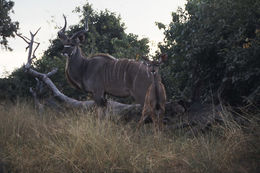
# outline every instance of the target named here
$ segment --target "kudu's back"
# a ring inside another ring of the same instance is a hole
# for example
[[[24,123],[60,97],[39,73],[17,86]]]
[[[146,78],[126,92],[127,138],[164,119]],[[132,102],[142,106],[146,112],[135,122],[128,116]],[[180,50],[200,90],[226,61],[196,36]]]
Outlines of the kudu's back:
[[[116,59],[108,55],[100,54],[102,55],[96,55],[88,59],[88,61],[86,73],[84,73],[84,83],[88,91],[90,91],[99,88],[104,90],[104,92],[110,94],[114,96],[123,97],[132,96],[135,100],[135,102],[142,105],[144,104],[145,96],[146,92],[152,81],[151,74],[147,70],[147,66],[141,62],[125,59]]]

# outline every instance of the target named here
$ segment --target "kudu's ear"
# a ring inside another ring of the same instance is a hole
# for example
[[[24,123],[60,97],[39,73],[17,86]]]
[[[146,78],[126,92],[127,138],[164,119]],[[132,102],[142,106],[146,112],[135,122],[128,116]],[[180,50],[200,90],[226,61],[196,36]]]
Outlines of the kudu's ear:
[[[151,64],[152,62],[152,61],[148,59],[150,58],[146,56],[142,56],[142,58],[146,64]]]
[[[159,57],[158,64],[159,64],[163,63],[167,61],[168,55],[167,54],[163,54]]]
[[[85,36],[86,35],[82,34],[78,36],[78,38],[80,41],[80,43],[83,43],[85,40]]]
[[[151,66],[151,62],[147,56],[141,56],[141,59],[144,61],[142,62],[148,66]]]
[[[85,39],[85,33],[87,33],[89,29],[88,24],[88,18],[86,18],[84,26],[84,29],[81,30],[73,34],[70,38],[72,40],[76,39],[77,38],[81,41],[79,42],[83,42]]]
[[[160,57],[161,61],[163,62],[167,61],[168,57],[169,56],[165,53],[166,54],[162,54]]]

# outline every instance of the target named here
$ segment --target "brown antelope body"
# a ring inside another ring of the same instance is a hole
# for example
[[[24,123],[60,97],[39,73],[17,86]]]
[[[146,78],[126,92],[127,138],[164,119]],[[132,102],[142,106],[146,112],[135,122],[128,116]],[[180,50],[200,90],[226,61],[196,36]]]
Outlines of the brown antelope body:
[[[116,59],[110,55],[104,54],[97,54],[87,58],[82,52],[80,47],[80,43],[84,41],[85,34],[88,30],[88,26],[87,21],[85,25],[85,29],[74,34],[70,37],[65,35],[66,24],[67,24],[65,16],[64,15],[65,23],[63,28],[59,31],[58,35],[64,46],[62,53],[67,57],[66,67],[65,71],[67,79],[71,85],[86,92],[92,93],[94,100],[98,106],[105,106],[106,101],[103,95],[107,93],[116,96],[122,97],[131,96],[135,99],[136,103],[143,105],[145,98],[145,94],[152,81],[152,77],[148,70],[147,65],[141,62],[134,61],[126,59]]]
[[[149,67],[150,65],[149,70],[152,76],[152,82],[149,87],[146,93],[145,100],[142,112],[142,116],[139,122],[138,127],[139,129],[142,124],[143,124],[145,119],[149,116],[150,116],[154,124],[154,127],[156,131],[161,130],[163,125],[163,120],[165,111],[166,95],[165,89],[164,86],[161,81],[161,78],[158,72],[161,61],[158,62],[154,61],[149,61],[148,59]],[[167,55],[163,55],[162,57],[164,61]]]

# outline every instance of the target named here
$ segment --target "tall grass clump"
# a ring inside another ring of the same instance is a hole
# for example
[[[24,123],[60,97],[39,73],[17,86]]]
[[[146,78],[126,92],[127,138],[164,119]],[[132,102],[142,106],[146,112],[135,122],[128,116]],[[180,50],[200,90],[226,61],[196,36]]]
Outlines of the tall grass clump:
[[[114,120],[99,120],[94,112],[85,112],[81,110],[70,110],[65,113],[56,113],[51,110],[46,110],[39,115],[28,103],[21,102],[14,105],[6,104],[0,107],[0,171],[11,172],[111,172],[203,172],[256,172],[259,168],[259,148],[260,144],[259,137],[259,119],[254,116],[247,120],[248,124],[244,126],[231,119],[227,110],[223,111],[224,123],[219,124],[212,127],[211,131],[204,134],[200,133],[195,136],[187,135],[183,130],[171,131],[167,129],[163,132],[155,134],[153,132],[152,125],[146,125],[140,130],[135,129],[136,123],[132,122],[127,124]]]

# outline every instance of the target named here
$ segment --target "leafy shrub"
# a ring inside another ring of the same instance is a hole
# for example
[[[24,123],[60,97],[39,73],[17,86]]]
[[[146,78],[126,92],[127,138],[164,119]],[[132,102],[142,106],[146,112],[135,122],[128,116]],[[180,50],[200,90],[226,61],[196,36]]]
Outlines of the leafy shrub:
[[[169,62],[162,70],[168,94],[172,98],[183,98],[187,100],[205,102],[217,100],[219,96],[228,103],[233,104],[240,104],[244,101],[243,98],[251,96],[252,101],[259,101],[260,69],[260,2],[256,0],[188,0],[185,9],[178,8],[177,12],[172,13],[172,22],[167,26],[158,22],[158,27],[164,30],[164,42],[159,45],[160,51],[169,55]]]

